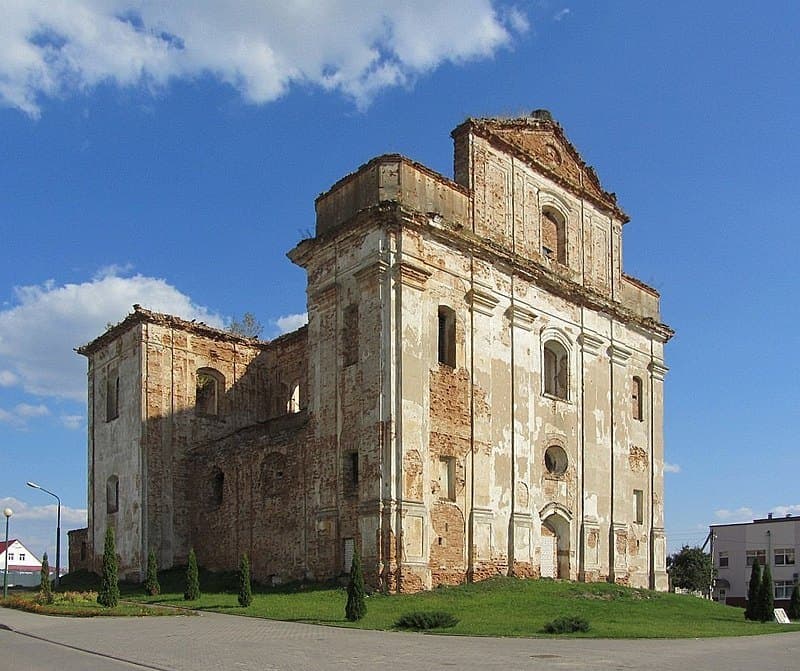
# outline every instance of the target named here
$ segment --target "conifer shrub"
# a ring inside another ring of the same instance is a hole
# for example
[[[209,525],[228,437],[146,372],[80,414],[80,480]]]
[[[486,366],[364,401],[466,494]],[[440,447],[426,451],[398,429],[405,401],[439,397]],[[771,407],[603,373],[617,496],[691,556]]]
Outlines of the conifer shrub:
[[[241,607],[247,607],[251,605],[252,601],[252,596],[249,560],[246,553],[241,555],[239,570],[239,588],[238,601]]]
[[[787,614],[790,619],[795,620],[800,619],[800,583],[795,583],[787,610]]]
[[[189,552],[186,576],[186,584],[184,594],[184,600],[198,600],[200,596],[199,576],[196,556],[193,547]]]
[[[563,616],[545,624],[542,631],[549,634],[558,634],[580,632],[587,632],[590,628],[589,622],[584,618],[577,616]]]
[[[104,549],[101,582],[100,588],[98,592],[97,601],[100,605],[110,608],[117,606],[119,601],[118,564],[116,554],[114,532],[112,527],[108,526],[106,531]]]
[[[431,611],[429,612],[418,611],[402,614],[395,623],[395,627],[401,629],[408,629],[420,631],[442,628],[448,628],[454,626],[460,621],[450,613],[443,611]]]
[[[145,588],[147,594],[154,597],[160,593],[160,585],[157,574],[158,570],[157,561],[154,550],[150,550],[148,557],[148,561]]]
[[[54,600],[53,594],[50,581],[50,576],[49,563],[47,553],[44,553],[43,556],[40,574],[40,588],[38,598],[39,603],[44,604],[52,604]]]
[[[359,555],[357,549],[354,549],[351,565],[350,576],[347,589],[347,601],[345,611],[346,620],[353,622],[362,619],[366,614],[367,610],[365,596],[364,578]]]
[[[758,606],[757,619],[763,622],[773,621],[774,615],[774,589],[770,566],[767,562],[762,573],[761,583],[759,588],[757,602]]]
[[[751,571],[751,575],[748,588],[748,592],[746,606],[744,615],[746,620],[758,620],[758,608],[759,594],[761,582],[761,575],[760,566],[757,558],[755,558]]]

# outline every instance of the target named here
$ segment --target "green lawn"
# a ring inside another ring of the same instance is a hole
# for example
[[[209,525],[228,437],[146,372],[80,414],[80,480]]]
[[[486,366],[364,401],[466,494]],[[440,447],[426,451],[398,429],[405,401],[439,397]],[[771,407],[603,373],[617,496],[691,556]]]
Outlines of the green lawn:
[[[147,597],[140,586],[123,586],[122,595],[124,599],[239,615],[367,629],[391,629],[401,614],[413,611],[448,611],[460,620],[456,626],[440,632],[449,634],[499,636],[543,636],[541,629],[548,622],[560,616],[580,616],[590,621],[591,631],[572,636],[606,638],[685,638],[750,635],[800,630],[800,622],[789,625],[745,622],[742,609],[725,606],[690,596],[631,589],[606,583],[585,584],[546,580],[523,580],[500,578],[412,595],[373,595],[367,598],[368,614],[358,623],[347,622],[344,617],[346,594],[343,588],[314,585],[294,585],[276,589],[254,588],[253,603],[248,609],[238,606],[235,575],[215,575],[201,572],[202,599],[187,602],[183,599],[182,571],[169,571],[160,575],[163,593],[157,597]]]
[[[176,614],[175,609],[157,608],[137,603],[121,603],[113,608],[106,608],[97,603],[97,593],[92,591],[87,592],[65,591],[56,592],[52,603],[48,604],[39,602],[37,590],[14,590],[6,599],[0,597],[0,606],[41,614],[75,617],[172,615]]]

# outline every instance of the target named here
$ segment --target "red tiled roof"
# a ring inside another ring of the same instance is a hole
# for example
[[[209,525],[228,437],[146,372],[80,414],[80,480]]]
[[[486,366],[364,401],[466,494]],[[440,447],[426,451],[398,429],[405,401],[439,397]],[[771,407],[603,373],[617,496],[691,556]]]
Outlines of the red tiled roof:
[[[6,549],[8,547],[14,544],[19,539],[10,539],[7,544],[5,541],[0,541],[0,553],[3,553]]]

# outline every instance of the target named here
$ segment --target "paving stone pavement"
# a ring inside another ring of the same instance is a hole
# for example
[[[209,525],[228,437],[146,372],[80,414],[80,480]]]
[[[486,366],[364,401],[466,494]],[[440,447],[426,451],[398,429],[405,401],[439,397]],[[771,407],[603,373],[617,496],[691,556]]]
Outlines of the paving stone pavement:
[[[732,671],[755,668],[759,671],[800,671],[800,633],[721,639],[665,640],[572,640],[462,637],[354,630],[207,613],[197,616],[77,619],[49,617],[0,608],[0,670],[69,669],[108,671],[142,668],[158,671],[248,671],[341,670],[355,671],[392,667],[404,671],[408,669],[455,669],[465,671],[489,669],[546,671],[570,669],[597,670]],[[50,667],[48,659],[60,660]]]

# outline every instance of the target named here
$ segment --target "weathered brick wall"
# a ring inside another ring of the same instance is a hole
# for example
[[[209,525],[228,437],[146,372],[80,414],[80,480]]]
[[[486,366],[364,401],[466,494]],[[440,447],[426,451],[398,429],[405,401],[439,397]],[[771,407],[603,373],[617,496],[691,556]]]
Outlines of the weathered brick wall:
[[[91,570],[91,551],[88,540],[88,528],[82,528],[68,531],[68,544],[69,572],[74,572],[80,570]]]

